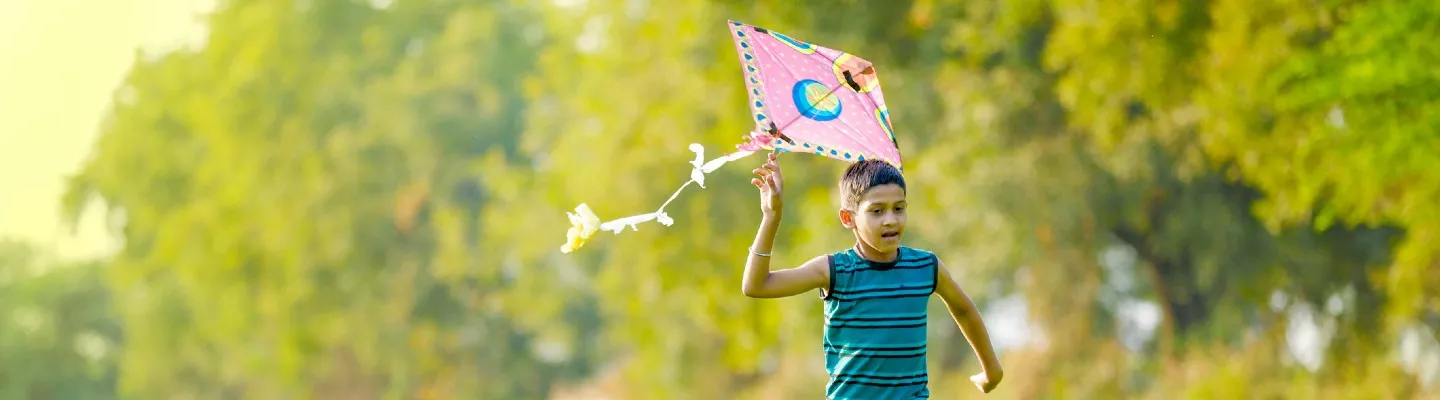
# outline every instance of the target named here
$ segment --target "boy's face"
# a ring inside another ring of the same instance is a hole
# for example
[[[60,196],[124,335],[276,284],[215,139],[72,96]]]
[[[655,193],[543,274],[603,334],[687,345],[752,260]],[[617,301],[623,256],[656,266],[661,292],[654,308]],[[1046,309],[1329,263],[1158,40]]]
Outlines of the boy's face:
[[[842,224],[856,232],[857,237],[875,250],[888,253],[897,250],[906,224],[906,192],[897,184],[886,184],[872,187],[861,198],[855,211],[841,210]]]

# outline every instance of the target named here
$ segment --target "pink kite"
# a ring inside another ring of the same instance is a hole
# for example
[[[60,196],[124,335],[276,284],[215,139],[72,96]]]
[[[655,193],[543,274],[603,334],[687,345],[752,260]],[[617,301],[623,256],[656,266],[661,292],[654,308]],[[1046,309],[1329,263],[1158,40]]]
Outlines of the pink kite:
[[[850,54],[800,41],[767,29],[730,20],[730,28],[742,62],[753,117],[761,134],[751,136],[751,141],[738,147],[742,150],[772,149],[782,151],[811,153],[848,161],[860,161],[868,157],[882,159],[900,167],[901,158],[878,78],[871,62]]]
[[[866,60],[847,53],[796,40],[778,32],[734,21],[728,21],[743,70],[751,113],[757,127],[737,147],[737,151],[709,161],[704,160],[704,148],[699,144],[688,145],[696,158],[692,161],[691,179],[681,186],[657,211],[603,222],[583,203],[568,215],[572,224],[561,250],[566,253],[576,250],[598,231],[610,231],[618,235],[626,226],[635,231],[637,224],[653,220],[669,227],[674,222],[663,210],[691,182],[704,187],[704,175],[712,172],[724,164],[763,150],[810,153],[850,162],[868,159],[881,159],[901,168],[901,157],[873,64]]]

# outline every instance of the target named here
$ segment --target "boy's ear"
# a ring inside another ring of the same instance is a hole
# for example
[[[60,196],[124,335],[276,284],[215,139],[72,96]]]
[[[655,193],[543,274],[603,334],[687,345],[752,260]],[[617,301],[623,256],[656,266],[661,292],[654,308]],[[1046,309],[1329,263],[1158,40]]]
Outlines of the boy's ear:
[[[845,228],[850,229],[855,229],[855,223],[853,217],[853,213],[849,210],[843,208],[839,210],[839,215],[841,223]]]

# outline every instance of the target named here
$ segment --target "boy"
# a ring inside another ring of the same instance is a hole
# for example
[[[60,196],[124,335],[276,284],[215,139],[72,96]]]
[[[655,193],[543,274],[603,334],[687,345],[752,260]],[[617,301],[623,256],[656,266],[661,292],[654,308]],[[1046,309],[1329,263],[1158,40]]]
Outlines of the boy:
[[[788,297],[818,288],[825,305],[826,325],[823,338],[829,379],[826,390],[826,398],[900,399],[929,398],[926,356],[926,329],[928,299],[938,293],[981,361],[983,371],[970,379],[984,394],[992,391],[1001,380],[1003,374],[977,309],[933,253],[900,245],[905,226],[906,190],[904,178],[898,170],[884,161],[872,159],[850,164],[838,183],[843,201],[839,214],[841,224],[854,233],[855,245],[850,249],[818,256],[794,268],[770,272],[769,257],[782,212],[782,176],[774,152],[765,165],[752,171],[759,176],[751,181],[761,192],[762,223],[750,250],[743,277],[742,292],[752,298]]]

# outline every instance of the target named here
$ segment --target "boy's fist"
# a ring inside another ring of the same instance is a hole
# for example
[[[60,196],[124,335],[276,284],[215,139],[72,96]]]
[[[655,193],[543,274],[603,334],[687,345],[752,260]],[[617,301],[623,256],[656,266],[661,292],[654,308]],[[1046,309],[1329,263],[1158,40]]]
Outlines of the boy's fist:
[[[982,373],[971,376],[970,379],[982,393],[988,393],[994,389],[998,384],[1000,380],[999,377],[991,379],[988,374],[982,372]]]

